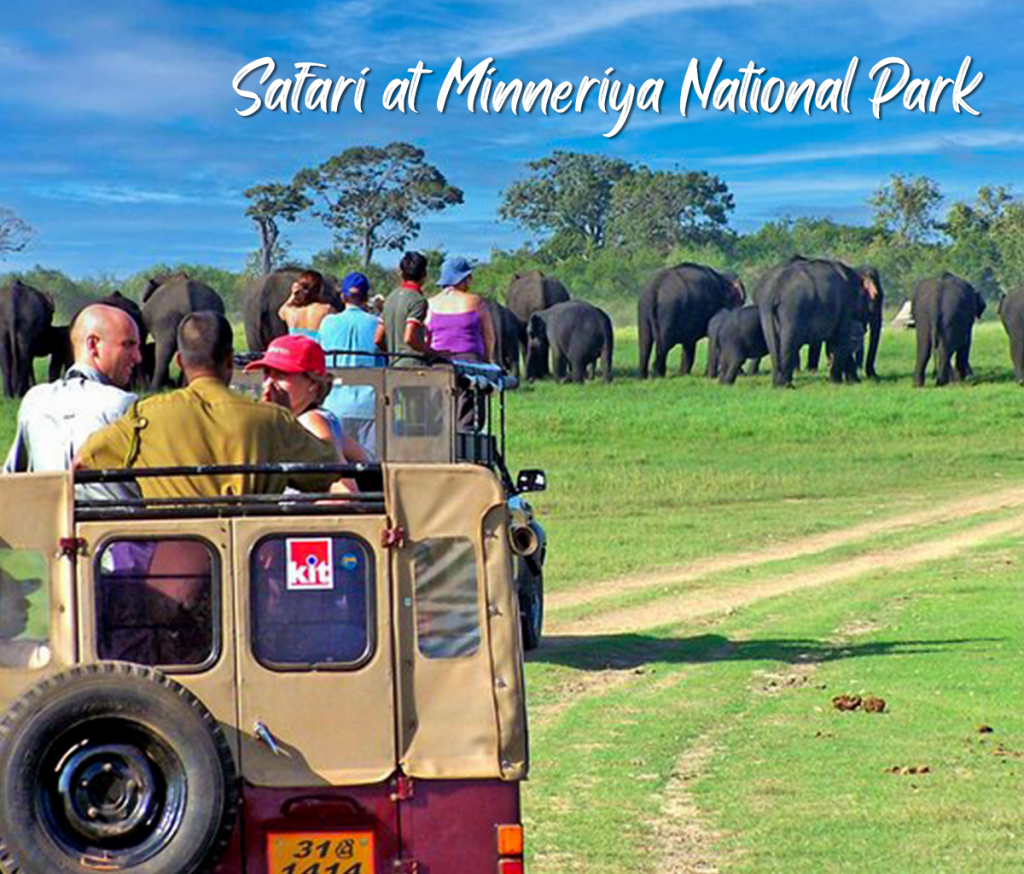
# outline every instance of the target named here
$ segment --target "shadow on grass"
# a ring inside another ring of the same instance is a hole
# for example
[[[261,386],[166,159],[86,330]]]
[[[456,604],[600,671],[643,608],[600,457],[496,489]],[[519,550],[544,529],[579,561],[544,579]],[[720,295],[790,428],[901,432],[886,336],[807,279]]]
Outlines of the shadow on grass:
[[[561,665],[582,670],[625,670],[655,663],[707,663],[719,661],[772,661],[793,664],[817,663],[845,659],[884,656],[929,654],[972,645],[999,642],[1002,638],[959,638],[923,640],[869,641],[861,643],[837,643],[808,639],[730,640],[724,636],[712,634],[681,638],[668,638],[637,634],[544,637],[539,648],[528,655],[527,661]]]

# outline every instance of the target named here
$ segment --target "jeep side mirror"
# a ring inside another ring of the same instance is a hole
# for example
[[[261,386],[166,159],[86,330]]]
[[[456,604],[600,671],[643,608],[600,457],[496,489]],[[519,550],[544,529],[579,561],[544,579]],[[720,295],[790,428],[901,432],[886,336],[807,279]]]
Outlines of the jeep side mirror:
[[[546,490],[546,475],[543,470],[535,469],[527,469],[519,472],[517,476],[516,485],[516,490],[518,493],[529,492],[538,492]]]

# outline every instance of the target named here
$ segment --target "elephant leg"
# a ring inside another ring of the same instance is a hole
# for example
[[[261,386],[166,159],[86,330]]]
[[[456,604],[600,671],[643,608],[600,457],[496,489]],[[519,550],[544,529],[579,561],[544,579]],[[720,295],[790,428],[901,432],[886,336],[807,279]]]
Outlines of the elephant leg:
[[[169,383],[170,364],[175,351],[175,344],[169,340],[160,340],[156,341],[155,366],[150,389],[156,391]]]
[[[750,359],[751,363],[750,374],[753,375],[758,375],[759,373],[762,360],[761,356]]]
[[[31,344],[20,342],[16,339],[15,344],[15,392],[17,397],[23,397],[34,384],[34,362]]]
[[[0,368],[3,374],[3,392],[6,397],[15,397],[15,364],[14,345],[9,332],[4,331],[0,340]]]
[[[596,366],[594,362],[587,362],[583,357],[579,357],[571,362],[572,376],[572,381],[577,384],[583,384],[590,376],[591,368]]]
[[[566,374],[568,361],[560,349],[556,348],[552,349],[554,372],[554,377],[557,382],[564,382],[566,378]]]
[[[1011,356],[1016,380],[1020,385],[1024,385],[1024,337],[1011,337],[1010,343],[1011,349]]]
[[[955,353],[955,370],[956,378],[961,381],[965,381],[974,375],[969,363],[969,357],[971,345],[971,339],[969,336],[967,340]]]
[[[807,371],[810,373],[816,373],[819,369],[822,347],[821,343],[811,343],[808,348],[807,365]]]
[[[931,353],[932,341],[931,333],[927,326],[919,323],[917,329],[916,358],[914,372],[914,387],[920,387],[924,386],[926,370]]]
[[[952,355],[948,344],[945,339],[940,337],[936,350],[936,384],[940,386],[946,385],[950,382],[951,376],[951,359]]]
[[[680,363],[680,375],[690,375],[695,360],[696,348],[696,340],[684,340],[682,346],[682,353]]]
[[[653,369],[654,376],[663,377],[666,375],[667,357],[672,347],[666,341],[659,337],[656,344],[654,356]]]
[[[720,383],[724,385],[730,385],[734,384],[742,368],[743,360],[742,356],[730,356],[728,360],[720,363]]]
[[[800,346],[794,333],[784,326],[780,335],[779,366],[775,375],[775,385],[781,387],[791,387],[793,383],[793,376],[799,354]]]

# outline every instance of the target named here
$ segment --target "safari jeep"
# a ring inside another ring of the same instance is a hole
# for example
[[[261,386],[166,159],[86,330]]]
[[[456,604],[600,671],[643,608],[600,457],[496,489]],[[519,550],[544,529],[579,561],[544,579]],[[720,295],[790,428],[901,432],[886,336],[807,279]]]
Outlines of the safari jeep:
[[[365,393],[376,416],[371,434],[373,459],[389,462],[446,464],[471,463],[490,467],[506,491],[511,519],[511,547],[516,556],[514,573],[519,600],[524,648],[532,651],[541,641],[544,612],[543,570],[547,551],[546,536],[524,494],[546,488],[543,471],[525,470],[513,481],[505,463],[506,435],[505,392],[518,381],[496,365],[450,362],[410,367],[333,367],[343,354],[350,358],[361,353],[327,353],[328,364],[335,391],[354,389]],[[259,398],[262,378],[260,373],[244,373],[240,367],[258,355],[239,355],[234,388]],[[416,355],[372,356],[376,358],[410,358],[421,364]]]
[[[326,468],[360,480],[361,493],[148,500],[90,493],[135,476],[199,476],[211,469],[140,470],[6,476],[0,480],[0,865],[5,874],[198,874],[516,874],[524,869],[518,786],[527,774],[526,718],[522,669],[522,635],[512,537],[530,541],[533,532],[513,533],[509,486],[486,459],[402,462],[403,440],[429,443],[437,427],[454,434],[453,403],[429,410],[421,402],[432,378],[384,370],[380,376],[383,463]],[[488,456],[494,443],[476,433],[462,454]],[[287,465],[294,476],[325,467]],[[536,472],[525,475],[524,488],[540,484]]]

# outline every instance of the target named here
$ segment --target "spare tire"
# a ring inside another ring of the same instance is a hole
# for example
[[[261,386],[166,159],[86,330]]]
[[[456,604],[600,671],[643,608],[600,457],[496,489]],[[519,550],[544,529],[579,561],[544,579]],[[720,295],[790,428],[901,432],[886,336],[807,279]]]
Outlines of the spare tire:
[[[7,874],[94,874],[99,870],[141,874],[198,874],[212,868],[225,845],[237,814],[238,790],[234,757],[216,720],[192,693],[155,669],[121,662],[101,662],[78,666],[39,682],[12,705],[0,724],[0,865]]]

